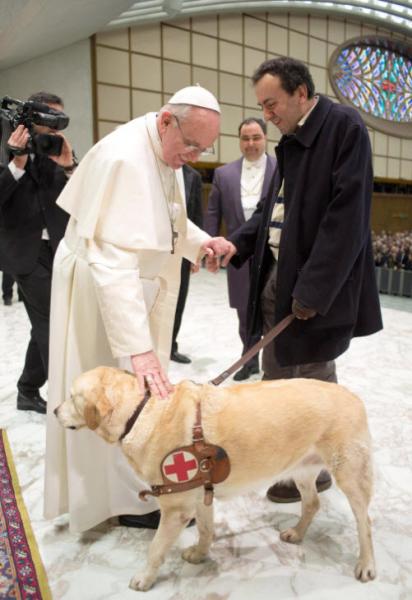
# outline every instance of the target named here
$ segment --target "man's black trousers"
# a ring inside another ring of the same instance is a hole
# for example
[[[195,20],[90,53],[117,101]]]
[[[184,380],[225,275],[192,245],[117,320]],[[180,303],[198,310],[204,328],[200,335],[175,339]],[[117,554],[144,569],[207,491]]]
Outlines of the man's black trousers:
[[[31,335],[26,354],[24,368],[17,384],[18,390],[26,395],[37,394],[39,389],[47,381],[48,367],[49,329],[51,284],[53,257],[52,249],[48,241],[42,240],[41,248],[35,269],[28,274],[13,275],[19,286],[31,325]]]

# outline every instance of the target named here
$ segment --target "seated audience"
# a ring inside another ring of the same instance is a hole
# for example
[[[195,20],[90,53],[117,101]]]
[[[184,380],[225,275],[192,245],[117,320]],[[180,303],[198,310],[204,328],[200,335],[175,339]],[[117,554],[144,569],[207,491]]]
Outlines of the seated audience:
[[[392,233],[393,232],[383,230],[378,234],[372,231],[372,241],[374,254],[375,266],[390,268],[396,270],[402,269],[407,270],[412,270],[412,256],[411,252],[412,242],[412,231],[407,231]]]

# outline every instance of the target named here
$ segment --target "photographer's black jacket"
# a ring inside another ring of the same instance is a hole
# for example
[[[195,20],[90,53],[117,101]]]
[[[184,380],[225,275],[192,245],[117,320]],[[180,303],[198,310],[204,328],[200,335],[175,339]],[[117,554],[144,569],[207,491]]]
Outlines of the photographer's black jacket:
[[[53,163],[47,185],[39,176],[35,161],[29,157],[24,174],[17,182],[7,165],[0,165],[0,270],[15,274],[25,274],[30,272],[34,269],[40,250],[43,229],[47,228],[53,252],[57,249],[57,246],[64,234],[69,215],[56,205],[56,201],[67,181],[67,177],[61,167]]]

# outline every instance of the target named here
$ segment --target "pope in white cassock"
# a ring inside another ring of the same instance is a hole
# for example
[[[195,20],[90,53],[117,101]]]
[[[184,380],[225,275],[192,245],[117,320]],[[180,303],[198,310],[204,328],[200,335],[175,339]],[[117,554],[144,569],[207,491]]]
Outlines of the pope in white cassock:
[[[62,429],[52,411],[68,396],[72,381],[81,373],[100,365],[127,367],[135,373],[143,391],[146,380],[152,393],[165,398],[172,388],[166,373],[169,355],[182,256],[195,263],[205,254],[225,254],[229,249],[223,238],[211,238],[186,218],[184,185],[181,166],[188,161],[194,161],[213,144],[219,132],[220,109],[214,95],[198,85],[178,91],[158,113],[149,113],[120,127],[96,144],[86,155],[58,199],[58,204],[71,215],[67,230],[55,256],[52,287],[45,490],[45,516],[50,519],[68,511],[71,531],[84,531],[115,515],[157,515],[158,503],[153,497],[145,503],[138,499],[138,492],[148,486],[139,480],[118,447],[110,445],[88,430],[73,432]]]

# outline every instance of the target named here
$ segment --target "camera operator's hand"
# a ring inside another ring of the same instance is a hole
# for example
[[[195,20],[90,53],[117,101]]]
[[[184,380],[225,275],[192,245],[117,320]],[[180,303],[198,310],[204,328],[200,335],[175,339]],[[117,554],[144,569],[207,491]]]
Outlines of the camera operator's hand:
[[[68,169],[73,166],[74,168],[73,153],[72,148],[70,144],[65,137],[61,132],[55,132],[54,135],[61,137],[63,140],[63,144],[61,154],[57,156],[55,155],[49,155],[49,158],[55,162],[60,166],[64,168]]]
[[[26,148],[29,138],[29,133],[28,129],[21,124],[14,130],[9,138],[7,143],[9,147],[14,148],[22,149]],[[14,156],[12,163],[13,162],[17,168],[24,169],[26,165],[28,157],[28,154],[23,154],[25,155]]]

